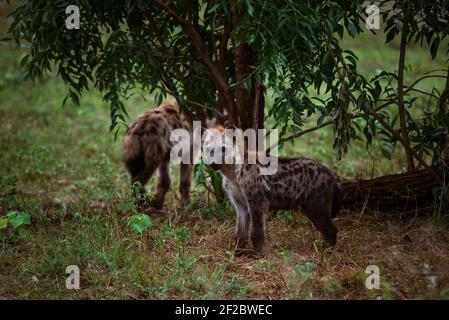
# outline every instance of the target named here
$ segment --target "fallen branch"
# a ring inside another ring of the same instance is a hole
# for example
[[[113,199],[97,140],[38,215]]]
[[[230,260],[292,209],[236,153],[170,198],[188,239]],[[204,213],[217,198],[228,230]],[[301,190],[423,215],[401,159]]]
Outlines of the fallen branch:
[[[372,179],[367,179],[352,181],[345,181],[343,184],[343,206],[349,209],[360,208],[363,206],[379,211],[390,212],[398,212],[406,214],[415,213],[426,213],[433,212],[433,207],[435,202],[434,195],[435,188],[440,186],[443,182],[443,169],[440,167],[432,167],[423,170],[410,173],[387,175]]]

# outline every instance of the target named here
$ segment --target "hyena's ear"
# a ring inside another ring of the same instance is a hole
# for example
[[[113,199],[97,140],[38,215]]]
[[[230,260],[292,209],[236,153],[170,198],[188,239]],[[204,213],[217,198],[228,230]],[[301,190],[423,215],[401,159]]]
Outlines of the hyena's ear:
[[[233,124],[230,120],[226,120],[224,126],[225,129],[238,129],[238,127]]]
[[[208,129],[215,129],[219,131],[219,132],[223,132],[225,128],[223,125],[218,123],[217,118],[208,118],[210,119],[206,119],[206,128],[201,128],[203,129],[202,132],[203,132]]]
[[[174,99],[170,99],[172,100],[166,100],[161,103],[159,107],[167,109],[171,109],[177,112],[180,112],[180,108],[176,100]]]
[[[221,110],[214,110],[215,112],[215,117],[207,119],[206,120],[206,124],[207,128],[214,128],[219,125],[223,125],[226,126],[226,122],[228,118],[228,114],[227,110],[219,111]]]
[[[205,130],[209,128],[212,128],[216,126],[217,122],[216,118],[208,118],[210,119],[206,119],[206,128],[203,129]]]

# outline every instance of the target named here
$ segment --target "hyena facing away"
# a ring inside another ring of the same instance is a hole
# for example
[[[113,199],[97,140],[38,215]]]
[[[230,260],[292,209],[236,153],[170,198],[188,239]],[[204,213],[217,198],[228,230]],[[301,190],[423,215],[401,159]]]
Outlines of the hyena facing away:
[[[241,164],[212,163],[212,167],[219,170],[223,177],[223,186],[236,210],[237,216],[236,230],[237,246],[240,250],[244,248],[248,242],[250,222],[251,222],[251,238],[254,249],[258,252],[262,251],[265,240],[265,225],[266,215],[269,210],[301,210],[313,223],[330,245],[335,245],[337,241],[337,229],[331,220],[340,210],[342,193],[340,179],[327,168],[311,160],[302,158],[278,158],[278,171],[272,175],[260,175],[261,164],[249,164],[245,156],[245,162]],[[222,150],[222,152],[237,152],[233,145],[228,144],[233,140],[227,139],[219,139],[215,137],[210,139],[206,136],[204,150]],[[219,134],[225,135],[224,128],[218,128]],[[207,130],[206,135],[210,134],[211,130]]]
[[[175,101],[163,102],[159,107],[146,112],[137,119],[128,129],[123,142],[123,160],[131,176],[131,183],[133,186],[139,182],[141,186],[140,203],[145,200],[145,185],[158,168],[159,174],[155,194],[150,204],[154,208],[159,209],[163,207],[165,195],[169,188],[171,183],[169,172],[170,152],[172,145],[170,138],[170,133],[175,129],[183,128],[190,131],[190,126],[185,116],[180,112],[179,107]],[[187,203],[189,196],[189,192],[191,181],[192,165],[188,164],[181,164],[180,192],[183,203]]]

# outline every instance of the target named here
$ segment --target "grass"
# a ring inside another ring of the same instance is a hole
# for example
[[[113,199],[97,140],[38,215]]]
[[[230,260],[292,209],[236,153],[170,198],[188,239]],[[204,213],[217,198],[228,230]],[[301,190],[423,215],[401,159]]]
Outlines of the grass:
[[[268,223],[269,244],[266,254],[261,258],[234,257],[233,248],[234,211],[228,203],[220,206],[198,186],[193,188],[191,204],[187,210],[179,209],[176,188],[178,168],[171,168],[176,177],[166,201],[167,209],[164,213],[146,212],[151,218],[150,224],[139,236],[133,233],[128,225],[129,217],[140,214],[133,205],[129,190],[129,178],[120,160],[120,139],[116,141],[108,130],[110,122],[108,109],[98,92],[92,91],[84,96],[79,107],[68,104],[62,109],[61,103],[66,93],[65,87],[60,80],[50,76],[35,85],[17,81],[18,65],[22,52],[10,44],[2,44],[0,48],[0,178],[0,217],[12,211],[31,216],[31,224],[0,230],[0,298],[55,299],[67,298],[80,299],[178,299],[239,299],[256,298],[279,299],[416,299],[449,299],[449,235],[447,227],[434,225],[432,218],[421,217],[405,220],[393,215],[362,211],[343,211],[335,221],[340,232],[338,246],[326,250],[318,233],[304,216],[289,212],[270,216]],[[363,144],[355,142],[343,161],[336,162],[331,147],[332,129],[324,129],[304,137],[293,145],[287,145],[283,153],[306,155],[331,167],[345,177],[358,177],[370,175],[373,167],[376,175],[401,171],[404,165],[401,150],[396,150],[391,161],[383,159],[375,143],[369,156]],[[374,38],[372,45],[365,46],[356,41],[344,40],[362,59],[362,66],[367,73],[374,68],[395,68],[397,48],[382,45],[382,39]],[[65,268],[70,265],[78,265],[81,273],[81,289],[76,291],[67,290]],[[379,266],[381,283],[379,291],[365,289],[366,267],[373,264]],[[427,67],[441,67],[443,62],[438,60],[429,65],[422,61],[430,61],[425,51],[414,48],[409,53],[410,60],[422,63],[416,72],[421,73]],[[133,97],[127,103],[132,119],[152,105],[152,100],[146,101],[140,97]]]

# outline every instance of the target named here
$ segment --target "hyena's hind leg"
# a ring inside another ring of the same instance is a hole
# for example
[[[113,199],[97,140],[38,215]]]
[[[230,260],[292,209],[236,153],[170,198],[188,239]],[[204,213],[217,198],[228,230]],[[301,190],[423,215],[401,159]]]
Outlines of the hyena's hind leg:
[[[140,206],[144,205],[146,200],[145,185],[154,173],[158,165],[157,159],[146,159],[145,155],[145,151],[142,145],[141,136],[134,134],[127,134],[124,139],[123,148],[123,160],[125,165],[131,176],[131,183],[132,193],[137,205]]]
[[[143,206],[146,201],[146,190],[145,186],[150,178],[154,173],[157,167],[156,165],[151,165],[138,172],[131,172],[130,170],[131,176],[131,185],[134,198],[138,206]]]
[[[193,165],[191,164],[181,164],[180,167],[180,180],[179,189],[181,196],[182,205],[187,205],[187,204],[189,200],[189,195],[191,184]]]
[[[169,172],[169,160],[164,160],[159,166],[159,174],[155,194],[151,202],[151,206],[158,210],[163,208],[165,196],[170,187],[171,183]]]
[[[332,223],[331,218],[331,196],[327,197],[322,194],[319,196],[313,196],[309,199],[307,204],[304,209],[304,212],[318,230],[330,245],[334,246],[337,241],[337,235],[338,231],[334,224]]]

